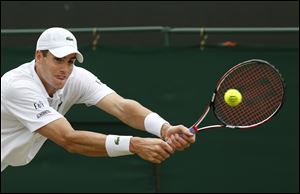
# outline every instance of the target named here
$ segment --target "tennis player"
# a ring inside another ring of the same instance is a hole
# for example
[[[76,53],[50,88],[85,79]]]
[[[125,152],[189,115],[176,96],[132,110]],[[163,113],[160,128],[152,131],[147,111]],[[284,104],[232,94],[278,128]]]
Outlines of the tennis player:
[[[99,156],[114,157],[135,154],[144,159],[153,163],[161,163],[177,150],[183,150],[195,142],[195,137],[187,128],[182,125],[173,126],[156,113],[149,110],[136,101],[123,98],[107,85],[100,81],[95,75],[81,67],[74,66],[75,61],[83,62],[83,55],[78,51],[76,38],[71,32],[63,28],[56,27],[45,30],[40,36],[37,42],[35,54],[35,59],[16,68],[4,74],[1,78],[1,172],[8,166],[19,166],[28,164],[36,155],[46,140],[49,139],[70,152],[92,157]],[[114,116],[131,127],[149,132],[158,138],[146,138],[98,133],[74,129],[64,116],[74,104],[85,104],[89,106],[94,105],[100,109]]]

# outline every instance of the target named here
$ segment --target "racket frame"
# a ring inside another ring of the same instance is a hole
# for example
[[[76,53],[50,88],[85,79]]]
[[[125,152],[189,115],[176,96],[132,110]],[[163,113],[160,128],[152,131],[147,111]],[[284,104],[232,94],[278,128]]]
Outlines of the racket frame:
[[[189,128],[190,132],[194,133],[194,134],[202,130],[214,128],[221,128],[223,127],[230,128],[234,129],[235,128],[243,129],[256,127],[265,123],[271,119],[274,115],[278,113],[282,106],[284,101],[285,101],[286,91],[286,85],[283,78],[278,69],[277,69],[272,65],[268,62],[260,59],[251,59],[238,64],[234,66],[230,69],[223,75],[219,81],[210,101],[207,107],[195,124],[194,124]],[[215,101],[215,97],[222,83],[229,74],[233,71],[241,66],[254,61],[259,62],[268,65],[274,70],[278,73],[281,79],[283,90],[283,99],[282,101],[277,108],[269,117],[262,121],[248,126],[235,126],[226,124],[223,120],[219,118],[215,112],[215,108],[214,105]],[[215,117],[223,124],[211,125],[203,127],[198,127],[202,122],[212,107],[213,111]]]

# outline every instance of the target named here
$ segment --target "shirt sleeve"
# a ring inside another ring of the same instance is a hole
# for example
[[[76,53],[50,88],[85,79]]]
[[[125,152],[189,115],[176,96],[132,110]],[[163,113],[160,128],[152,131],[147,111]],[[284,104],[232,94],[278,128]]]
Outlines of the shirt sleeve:
[[[80,92],[80,97],[78,101],[78,103],[82,103],[87,105],[88,106],[95,105],[105,96],[114,92],[114,90],[109,87],[105,84],[100,81],[96,76],[87,70],[81,68],[78,70],[80,70],[76,75],[76,90]]]
[[[50,106],[46,97],[42,96],[41,93],[40,88],[33,83],[29,81],[17,81],[7,87],[4,98],[6,107],[9,113],[11,114],[27,128],[32,132],[33,132],[42,127],[53,121],[63,117],[63,116]]]

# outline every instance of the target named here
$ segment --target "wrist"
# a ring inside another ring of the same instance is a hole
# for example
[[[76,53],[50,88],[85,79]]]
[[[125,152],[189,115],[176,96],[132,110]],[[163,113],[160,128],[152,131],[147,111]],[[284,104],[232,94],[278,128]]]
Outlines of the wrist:
[[[114,157],[133,154],[130,150],[130,138],[131,140],[132,136],[127,136],[111,135],[107,135],[105,143],[105,145],[108,156],[113,157]]]
[[[168,131],[171,126],[169,123],[165,123],[165,125],[164,123],[161,129],[161,138],[164,140],[166,140],[167,135]]]
[[[139,141],[139,137],[132,137],[130,140],[129,147],[129,151],[132,153],[136,154],[136,145],[137,145]]]
[[[162,137],[161,131],[164,124],[169,124],[168,122],[161,117],[156,113],[152,112],[153,113],[149,113],[145,118],[144,123],[145,130],[150,133],[159,137]]]

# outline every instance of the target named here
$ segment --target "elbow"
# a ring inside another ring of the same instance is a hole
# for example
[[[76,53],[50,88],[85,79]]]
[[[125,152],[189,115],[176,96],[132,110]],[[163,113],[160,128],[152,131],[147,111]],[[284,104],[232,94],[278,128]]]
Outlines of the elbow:
[[[122,111],[121,119],[125,121],[130,121],[132,117],[135,117],[139,115],[139,111],[142,106],[141,105],[141,104],[134,100],[127,99],[125,100],[124,100],[122,105],[122,109],[121,113]]]
[[[67,136],[62,137],[59,142],[58,144],[64,148],[64,149],[70,153],[77,153],[76,146],[76,145],[72,140],[72,139],[70,135],[65,135]]]
[[[66,142],[68,143],[65,143],[63,147],[64,147],[64,149],[70,153],[74,153],[72,154],[78,153],[75,147],[75,144],[70,142]]]

